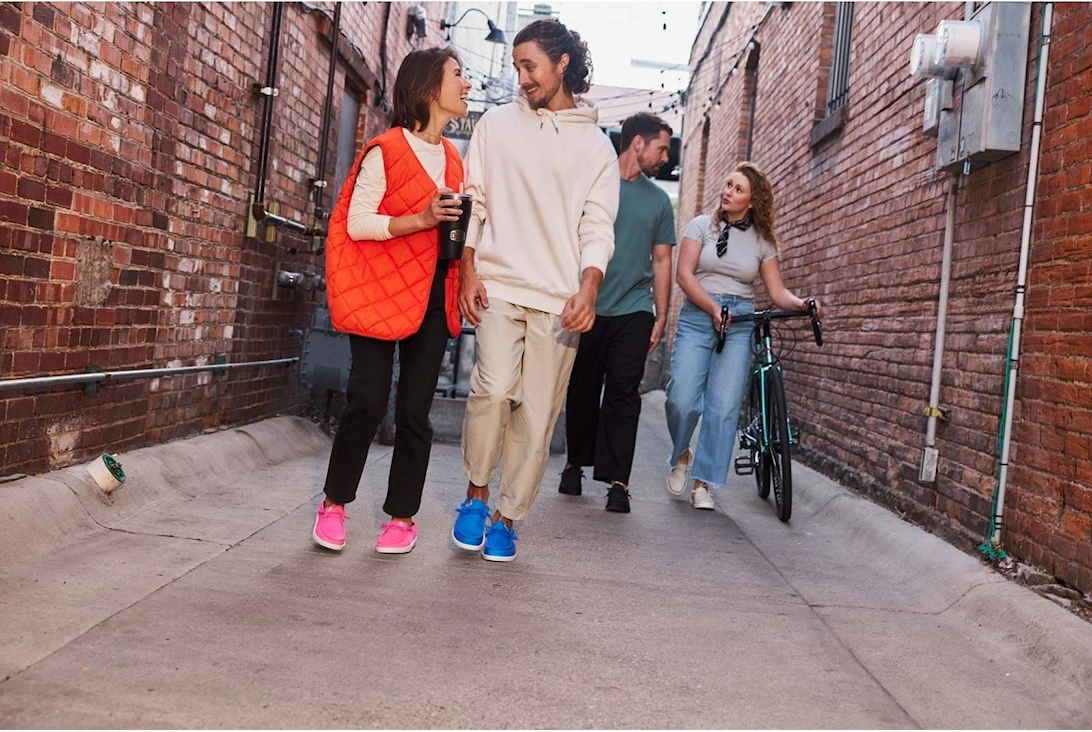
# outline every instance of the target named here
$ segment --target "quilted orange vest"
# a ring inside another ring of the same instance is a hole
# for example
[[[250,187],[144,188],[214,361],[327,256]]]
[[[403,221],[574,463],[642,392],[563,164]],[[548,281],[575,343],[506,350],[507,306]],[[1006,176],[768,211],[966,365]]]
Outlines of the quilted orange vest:
[[[424,170],[405,137],[402,127],[394,127],[370,141],[358,155],[342,188],[330,219],[326,247],[327,300],[332,324],[337,330],[383,340],[400,340],[415,333],[423,321],[438,259],[438,229],[434,228],[380,242],[352,240],[347,231],[347,217],[351,198],[363,156],[377,144],[382,150],[387,187],[377,213],[395,217],[418,213],[425,210],[436,193],[437,186]],[[445,282],[445,308],[449,333],[454,337],[461,331],[461,317],[458,311],[458,261],[452,261]],[[463,180],[463,165],[457,149],[446,139],[442,139],[446,155],[445,186],[457,191]]]

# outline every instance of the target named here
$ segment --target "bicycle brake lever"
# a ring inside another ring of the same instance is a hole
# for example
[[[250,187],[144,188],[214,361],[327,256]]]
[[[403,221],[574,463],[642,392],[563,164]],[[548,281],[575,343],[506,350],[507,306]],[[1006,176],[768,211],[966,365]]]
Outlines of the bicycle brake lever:
[[[808,312],[811,318],[814,338],[817,346],[822,346],[823,342],[821,322],[818,316],[816,303],[813,297],[807,301],[807,306]]]
[[[723,305],[721,311],[721,324],[718,330],[717,341],[715,350],[718,354],[722,352],[725,344],[727,332],[730,321],[730,310],[728,305]]]

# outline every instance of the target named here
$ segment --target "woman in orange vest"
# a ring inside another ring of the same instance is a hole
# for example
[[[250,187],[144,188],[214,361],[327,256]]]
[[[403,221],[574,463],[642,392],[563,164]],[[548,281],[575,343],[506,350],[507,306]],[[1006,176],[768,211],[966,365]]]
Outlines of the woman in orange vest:
[[[345,546],[345,505],[354,501],[370,444],[387,409],[396,346],[401,364],[395,411],[395,442],[384,509],[392,519],[383,525],[375,549],[381,553],[408,553],[415,545],[418,531],[413,518],[419,509],[433,435],[429,414],[447,340],[462,329],[457,305],[458,261],[439,259],[438,224],[458,219],[459,202],[439,199],[442,192],[461,189],[464,168],[457,149],[440,134],[450,120],[466,115],[469,84],[463,76],[459,58],[451,48],[433,48],[410,52],[400,67],[394,84],[391,129],[368,142],[355,161],[331,215],[326,250],[327,295],[332,324],[350,335],[352,363],[347,390],[347,403],[335,435],[324,489],[325,498],[318,509],[312,537],[317,545],[338,552]]]

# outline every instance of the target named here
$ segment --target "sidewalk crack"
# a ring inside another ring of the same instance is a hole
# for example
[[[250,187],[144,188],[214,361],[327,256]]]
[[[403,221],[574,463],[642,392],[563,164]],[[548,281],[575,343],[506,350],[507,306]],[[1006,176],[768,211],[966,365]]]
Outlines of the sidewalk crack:
[[[930,616],[939,616],[950,610],[975,589],[996,583],[986,580],[974,584],[970,586],[956,598],[939,610],[919,610],[879,607],[864,605],[811,603],[805,599],[805,603],[812,609],[832,609],[865,610],[907,615]]]
[[[899,700],[875,675],[871,669],[854,651],[842,636],[827,622],[827,618],[817,610],[823,605],[814,604],[806,597],[804,593],[783,574],[780,569],[752,539],[744,530],[742,526],[738,527],[751,545],[765,560],[786,585],[791,588],[843,649],[875,684],[918,730],[922,728],[920,723]]]

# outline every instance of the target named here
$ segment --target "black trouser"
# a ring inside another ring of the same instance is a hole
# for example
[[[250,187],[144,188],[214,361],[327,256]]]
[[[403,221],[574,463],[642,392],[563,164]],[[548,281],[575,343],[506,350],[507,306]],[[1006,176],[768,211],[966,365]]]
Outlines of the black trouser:
[[[347,389],[347,404],[341,416],[331,453],[324,491],[331,502],[343,505],[354,501],[371,443],[386,412],[392,379],[395,345],[399,351],[400,372],[395,405],[395,442],[383,511],[392,517],[409,518],[418,512],[431,449],[433,432],[429,416],[441,364],[449,336],[444,307],[444,282],[447,268],[442,262],[434,278],[424,320],[416,333],[400,341],[386,341],[355,335],[350,336],[352,363]]]
[[[653,313],[638,312],[619,316],[597,316],[592,331],[582,334],[567,393],[566,410],[566,431],[569,463],[574,466],[594,465],[593,479],[599,481],[629,483],[641,405],[639,390],[654,322]]]

